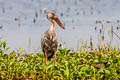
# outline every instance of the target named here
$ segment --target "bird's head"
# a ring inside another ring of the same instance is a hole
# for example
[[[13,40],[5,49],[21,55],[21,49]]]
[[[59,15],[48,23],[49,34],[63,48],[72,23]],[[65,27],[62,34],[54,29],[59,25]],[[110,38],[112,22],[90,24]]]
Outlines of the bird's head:
[[[65,29],[64,25],[62,23],[59,19],[55,14],[54,12],[50,11],[47,12],[47,17],[50,22],[52,22],[56,21],[57,24],[63,29]]]

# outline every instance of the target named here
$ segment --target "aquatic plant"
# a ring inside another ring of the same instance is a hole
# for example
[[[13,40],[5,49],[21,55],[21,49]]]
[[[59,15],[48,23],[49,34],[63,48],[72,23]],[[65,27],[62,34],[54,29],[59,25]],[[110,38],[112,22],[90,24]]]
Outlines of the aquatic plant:
[[[3,80],[42,80],[73,80],[86,80],[103,80],[101,79],[108,80],[114,80],[112,79],[119,80],[120,78],[120,49],[115,48],[117,47],[112,48],[109,46],[105,47],[107,48],[99,49],[92,49],[92,51],[80,51],[82,52],[77,51],[73,52],[72,50],[65,48],[59,48],[57,52],[57,64],[53,63],[53,59],[49,60],[47,64],[45,64],[45,58],[43,52],[25,54],[25,50],[20,49],[9,52],[11,53],[5,54],[5,52],[8,52],[9,48],[6,47],[6,43],[7,44],[4,40],[3,42],[0,42],[0,79]]]

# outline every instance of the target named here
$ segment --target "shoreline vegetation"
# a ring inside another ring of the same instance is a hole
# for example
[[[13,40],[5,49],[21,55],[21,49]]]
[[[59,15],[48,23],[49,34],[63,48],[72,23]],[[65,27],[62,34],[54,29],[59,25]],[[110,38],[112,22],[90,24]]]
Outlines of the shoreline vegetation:
[[[26,51],[25,50],[21,48],[14,50],[7,54],[4,54],[9,51],[9,49],[11,48],[7,47],[7,43],[4,41],[0,41],[0,80],[44,80],[87,80],[114,80],[112,79],[119,80],[120,78],[120,48],[113,47],[113,48],[109,45],[106,44],[102,45],[99,44],[98,48],[94,49],[92,42],[92,36],[90,39],[90,45],[88,48],[86,43],[85,45],[81,47],[81,51],[74,51],[70,49],[66,48],[59,48],[57,52],[57,61],[56,65],[54,62],[54,58],[50,59],[47,64],[45,64],[45,60],[44,53],[40,51],[41,52],[33,53],[26,53]],[[102,39],[104,40],[103,36]]]

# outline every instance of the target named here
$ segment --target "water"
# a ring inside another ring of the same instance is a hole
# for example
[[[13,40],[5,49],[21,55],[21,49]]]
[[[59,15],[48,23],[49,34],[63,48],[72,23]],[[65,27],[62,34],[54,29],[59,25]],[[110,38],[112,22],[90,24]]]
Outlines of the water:
[[[21,45],[24,49],[29,50],[29,38],[31,41],[31,51],[34,50],[39,50],[40,48],[40,40],[43,33],[49,28],[49,24],[50,24],[46,17],[46,15],[43,10],[45,8],[49,9],[47,10],[52,10],[56,12],[56,14],[65,25],[66,30],[62,30],[56,23],[56,31],[59,37],[59,42],[61,42],[65,43],[65,46],[69,48],[75,49],[79,48],[82,42],[83,41],[87,41],[89,46],[90,35],[91,36],[93,37],[93,43],[95,47],[98,45],[98,37],[99,31],[101,27],[102,23],[96,23],[96,21],[103,21],[104,19],[105,34],[105,38],[107,41],[107,43],[110,43],[110,38],[108,34],[108,29],[113,25],[114,32],[116,32],[120,37],[120,30],[117,30],[117,26],[120,25],[119,21],[120,19],[120,8],[119,10],[120,4],[120,0],[72,0],[0,0],[0,26],[2,26],[2,28],[0,31],[0,35],[4,41],[5,39],[11,48],[12,49],[19,48]],[[112,45],[116,45],[117,47],[120,45],[120,41],[114,34],[113,38],[113,42]],[[35,16],[37,15],[38,17]],[[96,31],[95,29],[96,26]]]

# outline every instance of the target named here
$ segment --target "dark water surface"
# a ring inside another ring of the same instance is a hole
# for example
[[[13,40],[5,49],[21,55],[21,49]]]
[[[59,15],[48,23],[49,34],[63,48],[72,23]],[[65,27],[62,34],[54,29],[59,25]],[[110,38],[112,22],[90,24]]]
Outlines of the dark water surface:
[[[31,51],[34,50],[39,50],[40,46],[40,40],[42,35],[49,27],[50,26],[45,14],[43,10],[44,8],[48,8],[48,10],[52,10],[56,12],[56,14],[65,25],[66,30],[61,30],[56,23],[56,31],[59,37],[59,42],[65,43],[66,47],[75,49],[79,48],[83,40],[83,42],[87,41],[89,46],[90,36],[94,37],[93,38],[93,43],[95,47],[98,45],[98,36],[100,33],[101,25],[103,24],[100,22],[104,20],[105,38],[105,39],[109,44],[110,42],[110,38],[108,32],[111,26],[112,25],[113,25],[113,29],[120,37],[120,28],[118,31],[117,28],[120,24],[120,0],[0,0],[0,36],[4,39],[2,40],[6,40],[11,49],[19,48],[21,46],[27,50],[29,50],[29,40],[31,40]],[[120,41],[114,34],[113,38],[113,42],[112,45],[116,45],[118,48],[120,45]]]

